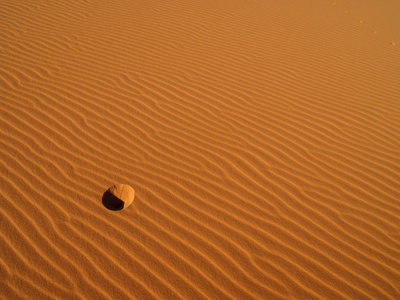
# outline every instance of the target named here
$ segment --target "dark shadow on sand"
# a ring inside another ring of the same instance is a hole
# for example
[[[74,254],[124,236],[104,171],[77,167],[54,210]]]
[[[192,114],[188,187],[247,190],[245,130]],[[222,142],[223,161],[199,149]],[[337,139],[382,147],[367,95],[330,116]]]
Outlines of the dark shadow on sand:
[[[103,195],[102,202],[105,207],[110,210],[116,211],[118,210],[122,210],[124,207],[124,202],[114,195],[107,190]]]

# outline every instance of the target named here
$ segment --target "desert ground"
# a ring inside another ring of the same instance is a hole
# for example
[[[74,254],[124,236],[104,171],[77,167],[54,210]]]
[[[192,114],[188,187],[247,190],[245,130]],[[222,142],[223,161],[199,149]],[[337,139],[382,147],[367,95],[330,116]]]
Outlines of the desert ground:
[[[114,0],[0,1],[0,299],[386,299],[400,299],[400,0],[176,0],[172,1]]]

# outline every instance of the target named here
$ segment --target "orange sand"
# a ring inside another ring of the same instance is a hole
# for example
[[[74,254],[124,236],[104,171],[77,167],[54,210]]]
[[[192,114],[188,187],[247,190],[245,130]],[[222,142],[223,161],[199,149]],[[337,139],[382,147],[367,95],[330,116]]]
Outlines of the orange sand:
[[[0,0],[0,130],[1,134],[0,161],[0,299],[400,299],[400,2],[396,0],[281,0],[148,1],[130,0],[10,1]],[[102,206],[102,196],[107,188],[119,182],[131,185],[136,193],[134,203],[122,211],[111,211]]]

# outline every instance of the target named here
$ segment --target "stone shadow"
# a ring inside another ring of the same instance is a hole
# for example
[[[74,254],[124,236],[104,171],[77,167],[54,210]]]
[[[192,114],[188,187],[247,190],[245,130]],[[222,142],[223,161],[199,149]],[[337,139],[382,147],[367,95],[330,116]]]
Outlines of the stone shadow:
[[[124,202],[114,195],[108,190],[103,194],[102,201],[102,202],[105,207],[110,210],[116,211],[121,210],[124,208]]]

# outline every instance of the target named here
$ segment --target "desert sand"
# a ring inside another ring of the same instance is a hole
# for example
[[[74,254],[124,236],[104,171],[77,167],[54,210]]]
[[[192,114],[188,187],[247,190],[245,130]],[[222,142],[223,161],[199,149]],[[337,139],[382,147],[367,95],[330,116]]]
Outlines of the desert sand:
[[[110,0],[10,1],[0,0],[0,142],[0,299],[400,299],[400,0],[206,0],[166,1]],[[102,195],[117,182],[133,187],[135,199],[129,207],[116,211],[107,209],[102,202]]]

